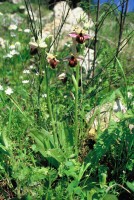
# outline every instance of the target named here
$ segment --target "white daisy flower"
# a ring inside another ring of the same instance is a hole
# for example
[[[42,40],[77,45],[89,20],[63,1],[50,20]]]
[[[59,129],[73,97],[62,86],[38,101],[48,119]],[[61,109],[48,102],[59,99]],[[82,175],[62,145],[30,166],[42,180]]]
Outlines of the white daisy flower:
[[[12,88],[8,87],[5,91],[5,92],[7,95],[11,95],[13,92]]]

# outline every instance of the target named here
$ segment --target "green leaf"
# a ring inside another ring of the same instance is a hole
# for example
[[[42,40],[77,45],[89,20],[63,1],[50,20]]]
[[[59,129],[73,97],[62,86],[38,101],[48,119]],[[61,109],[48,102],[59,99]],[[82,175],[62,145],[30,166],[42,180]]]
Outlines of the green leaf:
[[[46,154],[47,152],[47,156],[48,155],[52,157],[58,161],[60,163],[64,162],[66,159],[66,158],[62,150],[57,148],[58,149],[51,149],[47,150]]]
[[[92,196],[98,191],[94,188],[92,188],[87,194],[87,200],[92,200]]]
[[[67,190],[69,193],[73,193],[75,188],[79,187],[78,186],[78,181],[77,180],[73,180],[68,186]]]
[[[117,200],[119,199],[115,196],[117,195],[110,194],[106,194],[104,198],[103,196],[103,200]]]
[[[127,180],[126,184],[129,189],[134,192],[134,182],[128,182]]]

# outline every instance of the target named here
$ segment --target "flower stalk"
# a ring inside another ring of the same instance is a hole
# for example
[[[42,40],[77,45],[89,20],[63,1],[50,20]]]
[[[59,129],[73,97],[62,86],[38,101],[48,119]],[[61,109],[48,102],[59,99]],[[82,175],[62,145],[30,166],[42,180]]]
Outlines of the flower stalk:
[[[77,65],[76,68],[76,81],[77,85],[75,93],[75,152],[77,156],[78,153],[78,91],[79,77],[79,65]]]
[[[44,67],[45,65],[45,78],[46,90],[47,98],[46,96],[47,100],[48,110],[50,117],[50,118],[52,125],[54,137],[54,142],[57,147],[58,145],[58,141],[56,131],[55,122],[52,110],[52,106],[50,96],[49,82],[48,73],[48,69],[45,63]],[[47,56],[47,60],[51,61],[48,59],[48,56]]]

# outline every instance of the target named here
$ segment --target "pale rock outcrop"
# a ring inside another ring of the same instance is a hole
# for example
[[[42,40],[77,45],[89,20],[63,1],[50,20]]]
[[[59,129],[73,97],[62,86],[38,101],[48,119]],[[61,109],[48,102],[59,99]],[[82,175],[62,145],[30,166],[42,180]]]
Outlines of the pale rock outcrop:
[[[100,130],[103,131],[108,127],[110,120],[112,120],[116,122],[119,122],[120,120],[117,116],[116,114],[119,112],[126,113],[127,109],[125,105],[122,103],[121,99],[117,99],[111,103],[106,103],[100,106],[97,106],[91,110],[91,111],[86,114],[85,119],[87,124],[88,124],[93,120],[92,124],[91,122],[90,130],[97,130],[99,125]]]
[[[89,19],[87,14],[85,13],[81,7],[78,7],[72,10],[71,11],[69,14],[69,15],[66,22],[72,25],[74,25],[74,26],[79,24],[80,25],[84,26],[84,23],[87,23]]]
[[[23,0],[10,0],[8,1],[14,4],[23,3]]]
[[[85,24],[87,27],[88,25],[90,26],[86,28],[88,28],[93,26],[93,22],[92,22],[91,18],[89,18],[87,14],[84,12],[82,8],[78,7],[74,9],[71,9],[67,3],[68,2],[62,1],[60,2],[58,2],[54,7],[54,20],[52,22],[48,23],[44,26],[43,31],[48,31],[49,27],[51,29],[50,31],[57,31],[62,24],[63,20],[64,21],[64,25],[62,26],[61,33],[62,35],[63,33],[67,34],[73,30],[75,26],[81,26],[81,28],[84,28]],[[92,30],[92,35],[94,34]]]
[[[54,9],[54,17],[57,19],[63,20],[61,19],[66,16],[66,15],[71,13],[71,9],[67,3],[66,1],[61,1],[59,2],[55,5],[53,11]]]

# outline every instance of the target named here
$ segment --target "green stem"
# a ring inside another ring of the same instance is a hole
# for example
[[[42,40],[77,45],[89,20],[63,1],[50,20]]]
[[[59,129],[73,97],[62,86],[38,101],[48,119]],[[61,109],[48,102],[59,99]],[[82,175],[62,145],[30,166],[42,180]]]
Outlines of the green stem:
[[[48,80],[48,71],[46,65],[45,66],[45,76],[46,86],[47,100],[48,109],[50,117],[52,124],[54,137],[54,141],[55,145],[58,145],[57,140],[58,142],[56,132],[55,123],[53,115],[51,102],[50,97],[49,83]]]
[[[78,89],[79,75],[79,66],[80,65],[76,66],[76,79],[75,94],[75,141],[74,139],[75,143],[75,153],[78,154]]]

